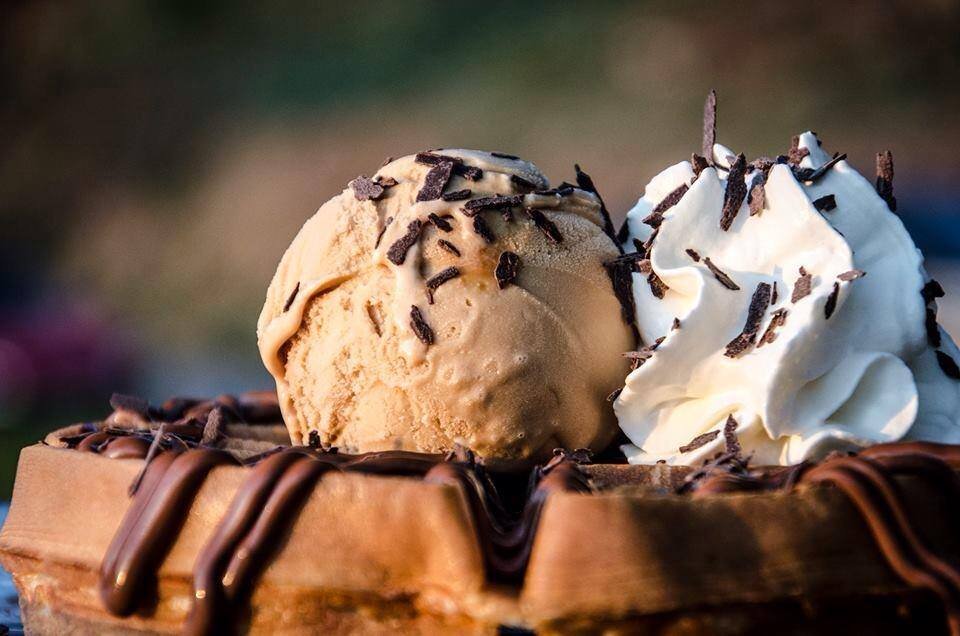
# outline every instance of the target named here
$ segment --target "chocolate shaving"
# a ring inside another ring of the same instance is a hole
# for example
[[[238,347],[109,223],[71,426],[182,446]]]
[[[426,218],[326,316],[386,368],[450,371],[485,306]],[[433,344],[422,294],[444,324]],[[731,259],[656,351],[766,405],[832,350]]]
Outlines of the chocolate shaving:
[[[620,305],[622,318],[626,324],[632,328],[635,327],[635,304],[633,294],[633,279],[632,274],[636,266],[634,261],[617,258],[603,264],[611,280],[615,295]]]
[[[739,442],[736,432],[739,425],[737,421],[731,414],[727,419],[724,426],[723,432],[725,443],[725,452],[738,455],[742,452],[742,448]]]
[[[672,325],[671,330],[677,330],[681,328],[681,322],[678,317],[674,317]]]
[[[713,148],[716,142],[717,112],[717,96],[715,90],[711,90],[706,99],[704,107],[703,124],[702,153],[709,163],[713,164]]]
[[[648,284],[652,293],[656,298],[660,299],[664,298],[665,293],[669,288],[655,272],[651,271],[648,276],[647,279]]]
[[[611,402],[615,401],[619,396],[623,390],[623,387],[621,387],[616,389],[612,392],[606,397],[606,401]]]
[[[441,248],[454,255],[460,258],[461,253],[457,247],[452,243],[444,239],[438,239],[437,243]]]
[[[838,154],[817,169],[808,168],[793,168],[795,178],[801,182],[810,183],[817,181],[838,162],[847,158],[847,154]]]
[[[771,298],[771,305],[777,304],[779,296],[778,291],[778,285],[777,281],[773,281],[773,286]]]
[[[756,341],[757,335],[760,329],[762,319],[770,302],[772,286],[762,281],[757,286],[751,299],[746,320],[741,333],[726,346],[725,356],[734,358],[739,356],[751,347]]]
[[[960,368],[952,357],[943,351],[937,350],[936,353],[937,360],[940,367],[947,376],[953,379],[960,379]]]
[[[224,408],[221,406],[216,406],[208,413],[201,438],[200,444],[208,446],[213,444],[221,437],[226,421]]]
[[[469,199],[473,192],[469,189],[462,189],[454,191],[441,194],[441,200],[449,202],[464,200]]]
[[[128,496],[133,497],[139,488],[144,478],[150,463],[161,450],[162,440],[165,435],[166,429],[166,423],[162,423],[155,432],[141,468],[128,488]]]
[[[297,282],[296,286],[288,297],[283,307],[283,312],[286,313],[290,309],[294,302],[299,292],[301,283]]]
[[[384,188],[389,188],[398,185],[398,181],[391,177],[385,177],[379,176],[375,178],[375,182]]]
[[[491,156],[511,160],[519,160],[519,157],[511,154],[499,152],[490,152]]]
[[[699,253],[695,250],[691,248],[687,248],[685,251],[690,257],[690,258],[696,262],[700,262],[701,258]]]
[[[484,217],[478,215],[473,218],[473,230],[479,235],[488,243],[495,243],[496,238],[489,226],[483,218]]]
[[[663,220],[664,213],[677,204],[690,187],[686,184],[682,184],[671,192],[661,201],[656,205],[652,211],[642,222],[654,228],[659,227]]]
[[[820,212],[826,212],[831,211],[836,208],[836,201],[834,195],[830,194],[831,195],[826,195],[815,200],[812,203],[815,209]]]
[[[867,274],[862,270],[857,269],[853,269],[842,273],[837,276],[837,279],[841,281],[848,282],[855,280],[862,277]]]
[[[691,157],[691,164],[695,177],[694,181],[701,173],[705,169],[710,166],[708,160],[704,157],[695,153]]]
[[[559,244],[563,241],[563,237],[559,230],[554,222],[547,218],[545,214],[539,209],[529,207],[524,209],[525,214],[533,221],[535,225],[546,237],[549,241],[555,244]]]
[[[310,430],[308,436],[308,446],[312,448],[318,449],[322,448],[322,445],[319,433],[317,430]]]
[[[453,228],[451,224],[445,219],[434,213],[430,213],[428,216],[429,221],[438,229],[444,232],[451,232]]]
[[[135,396],[118,393],[113,393],[109,401],[110,406],[116,411],[122,410],[132,412],[140,416],[145,419],[150,419],[149,414],[150,409],[148,401],[142,398]]]
[[[789,164],[795,166],[799,165],[802,159],[810,154],[808,148],[800,148],[799,143],[800,137],[796,135],[792,137],[791,147],[787,156]]]
[[[461,273],[458,267],[452,266],[446,268],[430,278],[425,283],[428,290],[428,299],[430,304],[433,304],[433,292],[443,284],[451,280],[460,276]]]
[[[387,258],[393,263],[398,266],[403,264],[406,258],[407,251],[418,241],[422,228],[422,223],[419,219],[415,219],[408,224],[407,232],[393,243],[387,253]]]
[[[720,226],[722,230],[727,231],[732,225],[747,194],[747,188],[745,180],[746,161],[745,157],[741,152],[730,167],[727,180]]]
[[[713,263],[709,257],[705,257],[703,261],[708,268],[714,275],[719,282],[730,290],[740,290],[740,287],[724,272]]]
[[[410,325],[416,336],[426,345],[432,345],[434,342],[434,335],[433,331],[424,318],[418,306],[414,305],[411,308],[411,318]]]
[[[897,207],[897,202],[893,192],[894,169],[892,153],[888,150],[877,154],[876,161],[876,181],[875,185],[877,193],[887,204],[891,211],[896,211]]]
[[[514,207],[521,205],[523,201],[523,195],[512,195],[508,196],[498,195],[483,197],[471,200],[466,203],[463,209],[464,214],[468,216],[473,216],[483,210],[490,210]]]
[[[934,308],[929,306],[925,308],[925,326],[928,343],[935,348],[939,347],[941,344],[941,337],[937,320],[937,314]]]
[[[836,308],[840,289],[839,282],[834,282],[833,289],[827,297],[824,310],[825,319],[829,319],[833,314]]]
[[[806,271],[804,267],[799,268],[800,277],[795,281],[791,297],[791,303],[794,304],[811,293],[812,285],[812,276]]]
[[[697,449],[713,441],[720,435],[720,431],[714,430],[700,435],[696,437],[687,444],[682,446],[678,449],[680,453],[686,453]]]
[[[387,228],[393,221],[393,216],[386,218],[384,225],[379,232],[377,238],[375,242],[375,249],[378,248],[382,240],[383,235],[385,234]]]
[[[428,172],[424,180],[424,184],[418,193],[416,199],[419,202],[436,200],[440,198],[452,175],[453,168],[453,164],[449,162],[441,162],[432,167]]]
[[[617,244],[612,220],[603,199],[590,176],[582,170],[579,164],[575,164],[576,183],[583,190],[594,194],[597,198],[600,204],[600,211],[603,222],[603,230],[616,244],[619,250],[623,251],[618,242]]]
[[[479,168],[465,164],[461,159],[445,155],[439,155],[428,152],[418,153],[415,157],[415,162],[427,165],[437,165],[446,162],[453,164],[453,173],[472,181],[477,181],[483,177],[483,171]]]
[[[758,175],[752,181],[747,198],[750,216],[755,216],[761,213],[766,204],[765,193],[765,186],[767,175],[765,171],[760,171]]]
[[[934,300],[945,296],[945,292],[941,285],[935,279],[931,279],[926,282],[924,286],[921,290],[921,295],[926,303],[934,302]]]
[[[371,200],[375,201],[382,197],[385,191],[382,185],[365,176],[360,175],[349,183],[354,193],[356,200],[360,201]]]
[[[524,178],[520,176],[515,174],[511,174],[510,177],[511,182],[519,189],[523,191],[529,192],[536,189],[536,185]]]
[[[500,254],[495,271],[495,276],[498,286],[501,290],[514,283],[521,269],[522,265],[520,258],[517,254],[509,251],[505,251]]]
[[[778,335],[776,330],[784,325],[789,311],[785,308],[780,308],[772,313],[768,326],[761,337],[757,345],[758,348],[762,347],[763,345],[773,343],[776,339]]]

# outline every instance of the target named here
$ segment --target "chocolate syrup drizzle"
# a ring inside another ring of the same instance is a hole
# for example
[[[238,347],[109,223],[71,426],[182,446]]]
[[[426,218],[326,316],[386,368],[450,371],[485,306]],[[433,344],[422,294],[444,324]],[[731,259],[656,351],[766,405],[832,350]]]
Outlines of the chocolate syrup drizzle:
[[[258,581],[296,521],[302,507],[324,474],[334,471],[419,477],[428,483],[451,484],[464,492],[489,582],[517,583],[523,579],[543,505],[551,492],[590,492],[590,483],[577,464],[587,456],[558,450],[553,459],[531,473],[524,505],[518,514],[503,505],[493,477],[470,451],[459,448],[447,455],[392,451],[350,455],[327,449],[308,447],[280,447],[241,462],[228,452],[200,444],[205,426],[196,418],[198,406],[208,415],[231,398],[223,397],[211,402],[198,402],[187,408],[165,412],[165,417],[180,417],[155,428],[131,429],[92,427],[60,440],[78,451],[99,453],[107,457],[146,458],[154,437],[164,450],[150,460],[131,504],[106,553],[100,571],[100,594],[105,607],[116,616],[129,616],[153,602],[158,570],[169,552],[208,473],[217,466],[244,465],[250,470],[227,512],[195,561],[193,581],[194,601],[184,628],[187,634],[211,634],[236,629]],[[234,418],[241,419],[250,413],[234,407]]]
[[[222,520],[200,553],[194,567],[194,601],[184,629],[189,635],[236,631],[261,574],[273,558],[319,480],[332,471],[420,477],[427,483],[452,484],[465,494],[489,582],[521,584],[545,501],[553,492],[592,492],[588,477],[578,466],[589,457],[580,452],[557,451],[553,460],[532,470],[521,511],[512,511],[501,501],[495,478],[469,450],[459,448],[445,455],[390,451],[351,455],[314,447],[280,447],[243,461],[211,445],[210,419],[250,423],[278,423],[281,417],[271,394],[245,394],[239,397],[222,396],[213,400],[171,400],[160,407],[133,412],[123,401],[103,426],[89,425],[59,440],[71,448],[114,458],[145,458],[155,437],[162,451],[149,460],[138,490],[102,562],[99,592],[107,610],[122,617],[146,608],[154,600],[158,570],[176,539],[195,498],[210,471],[219,466],[244,465],[250,470]],[[960,503],[960,447],[926,442],[905,442],[874,446],[856,454],[836,454],[817,464],[806,463],[780,468],[750,469],[738,453],[722,454],[693,474],[677,492],[697,498],[735,492],[785,491],[827,484],[840,490],[860,514],[887,565],[908,586],[933,592],[943,603],[950,633],[960,636],[960,566],[933,551],[911,522],[897,478],[906,475]],[[945,512],[954,528],[960,531],[960,508],[954,506]],[[118,421],[133,422],[130,428],[112,425]]]

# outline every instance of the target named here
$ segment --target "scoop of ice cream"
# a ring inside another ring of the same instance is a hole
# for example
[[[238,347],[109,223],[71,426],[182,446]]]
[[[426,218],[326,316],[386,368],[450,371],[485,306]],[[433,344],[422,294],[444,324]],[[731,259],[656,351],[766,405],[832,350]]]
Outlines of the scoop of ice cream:
[[[616,422],[605,396],[622,384],[628,368],[620,354],[634,346],[603,264],[620,252],[604,228],[604,211],[596,194],[569,185],[551,191],[545,177],[531,164],[508,155],[462,150],[444,150],[401,158],[384,165],[371,179],[361,177],[327,203],[305,224],[279,264],[258,323],[259,346],[264,363],[276,380],[281,406],[293,443],[317,442],[357,452],[391,449],[437,452],[462,444],[489,458],[519,461],[542,458],[556,447],[604,447],[616,435]]]
[[[813,133],[801,134],[789,160],[759,160],[750,164],[719,144],[713,147],[713,165],[696,174],[690,162],[676,164],[655,177],[628,216],[629,245],[640,245],[634,291],[638,328],[647,347],[638,357],[642,364],[630,374],[615,406],[620,425],[633,444],[624,448],[631,462],[696,463],[739,445],[761,463],[788,464],[843,449],[906,438],[960,443],[960,385],[957,380],[958,348],[936,323],[936,296],[943,293],[924,271],[922,257],[895,212],[885,173],[876,188],[841,158],[827,156]]]

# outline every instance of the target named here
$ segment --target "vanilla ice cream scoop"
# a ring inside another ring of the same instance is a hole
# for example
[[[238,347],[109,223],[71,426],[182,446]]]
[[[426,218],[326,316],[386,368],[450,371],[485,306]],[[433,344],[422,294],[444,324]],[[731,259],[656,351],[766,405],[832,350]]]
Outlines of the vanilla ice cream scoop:
[[[597,194],[568,185],[553,190],[534,165],[505,154],[445,149],[388,162],[371,178],[359,177],[308,220],[283,257],[270,287],[257,328],[262,359],[276,381],[281,406],[293,443],[322,443],[358,453],[393,448],[437,453],[461,444],[490,459],[519,462],[543,458],[556,447],[600,449],[610,442],[618,428],[606,396],[621,385],[629,367],[620,354],[634,346],[632,332],[623,319],[604,263],[620,255]]]
[[[879,155],[877,188],[840,157],[826,155],[814,133],[798,137],[789,157],[750,163],[719,144],[712,146],[712,158],[677,164],[655,177],[627,218],[627,244],[639,248],[634,278],[637,324],[646,347],[636,357],[640,365],[629,376],[615,406],[620,425],[633,444],[623,448],[631,462],[698,463],[725,450],[741,448],[761,464],[789,464],[844,449],[908,438],[960,444],[960,384],[957,379],[958,348],[936,323],[936,297],[943,293],[924,271],[922,257],[892,207],[892,158]]]

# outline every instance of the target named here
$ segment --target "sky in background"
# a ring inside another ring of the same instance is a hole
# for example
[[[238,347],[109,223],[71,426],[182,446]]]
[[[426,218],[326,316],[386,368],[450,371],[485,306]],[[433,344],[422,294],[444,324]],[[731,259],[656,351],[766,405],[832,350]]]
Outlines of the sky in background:
[[[655,173],[699,148],[703,97],[713,87],[720,95],[719,141],[750,156],[783,153],[793,134],[814,128],[830,151],[844,151],[861,171],[872,175],[876,150],[894,152],[899,210],[949,294],[960,294],[955,258],[960,254],[960,160],[960,4],[939,1],[760,3],[736,12],[732,3],[556,2],[250,3],[159,1],[5,3],[0,11],[0,432],[2,445],[14,449],[52,426],[103,414],[112,389],[160,399],[171,393],[209,394],[271,385],[256,353],[255,324],[269,279],[284,249],[304,221],[354,176],[372,173],[385,158],[434,147],[475,147],[516,153],[537,163],[554,182],[571,179],[575,160],[590,172],[619,222]],[[960,328],[960,305],[948,297],[941,304],[944,323]],[[0,459],[0,489],[12,467],[12,451]]]

